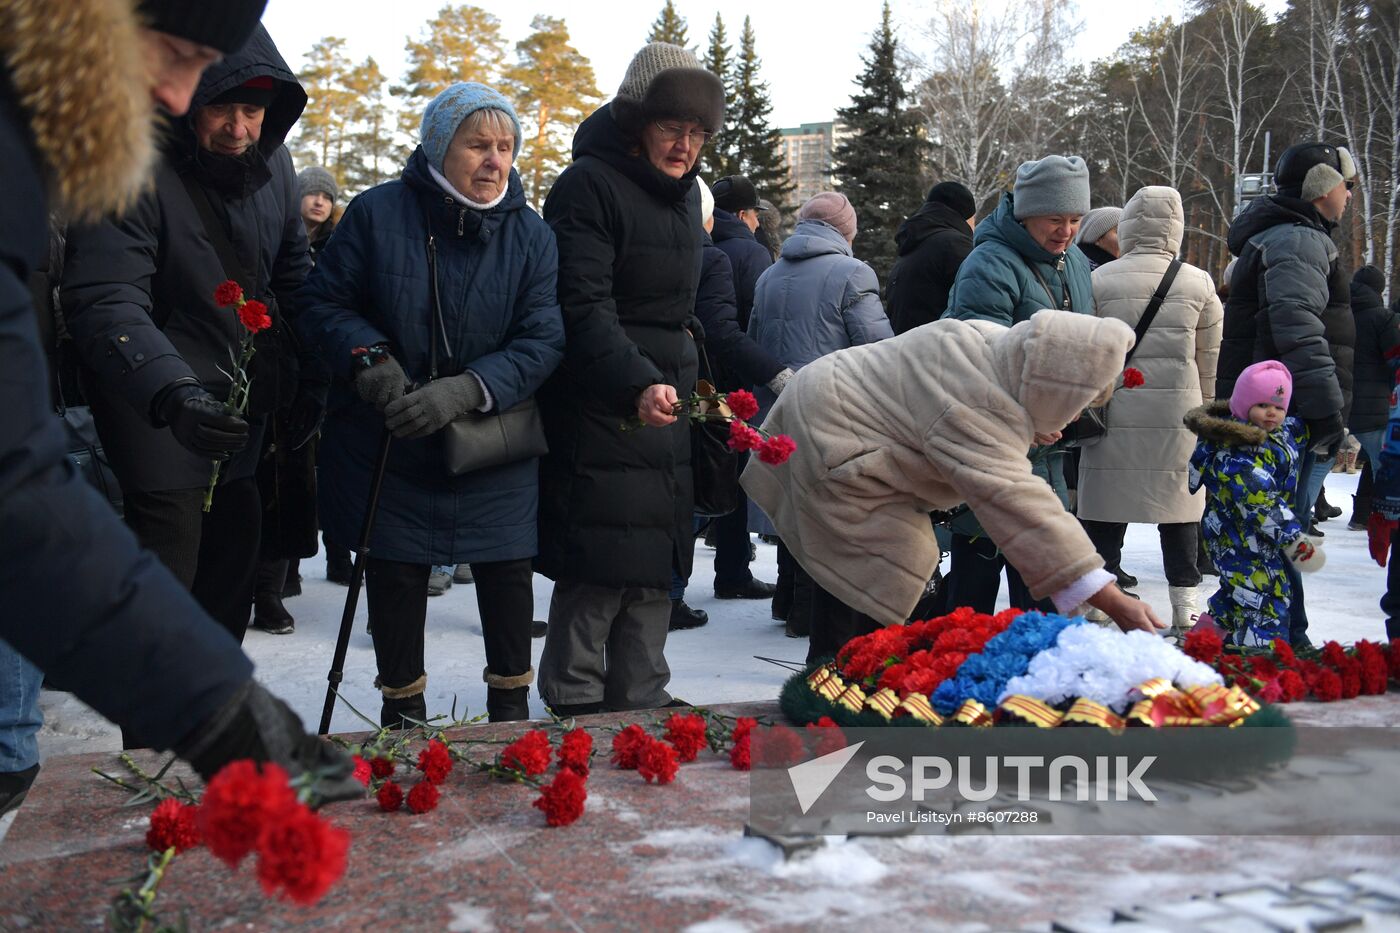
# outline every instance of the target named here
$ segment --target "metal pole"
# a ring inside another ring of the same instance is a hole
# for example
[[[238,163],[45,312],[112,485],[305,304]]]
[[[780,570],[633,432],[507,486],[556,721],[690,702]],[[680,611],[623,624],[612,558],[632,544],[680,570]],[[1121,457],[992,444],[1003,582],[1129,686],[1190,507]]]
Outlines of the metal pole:
[[[318,731],[320,735],[328,734],[338,688],[343,678],[343,669],[369,552],[370,538],[393,435],[386,427],[381,438],[352,572],[331,668],[328,674],[328,685]]]

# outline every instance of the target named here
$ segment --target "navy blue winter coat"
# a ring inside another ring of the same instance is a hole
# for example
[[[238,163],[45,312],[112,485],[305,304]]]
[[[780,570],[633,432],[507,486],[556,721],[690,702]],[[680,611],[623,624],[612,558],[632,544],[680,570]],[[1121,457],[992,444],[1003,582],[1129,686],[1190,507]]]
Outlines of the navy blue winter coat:
[[[738,322],[733,271],[729,257],[706,236],[703,241],[702,268],[695,301],[695,315],[704,329],[704,345],[716,386],[722,389],[747,388],[768,383],[784,368],[783,364],[750,338]],[[702,366],[701,375],[707,376]]]
[[[437,242],[439,290],[452,357],[444,358],[439,344],[439,375],[472,371],[482,379],[498,411],[533,396],[563,358],[564,332],[556,295],[557,255],[554,234],[526,203],[519,176],[512,169],[504,201],[484,213],[464,207],[443,192],[430,176],[422,149],[413,153],[400,179],[376,186],[352,200],[299,296],[301,337],[318,348],[335,376],[319,454],[319,504],[327,539],[346,546],[357,542],[384,418],[359,398],[350,384],[352,349],[386,341],[411,383],[429,381],[431,305],[427,253],[428,223]],[[445,468],[441,433],[422,439],[393,441],[370,546],[377,558],[421,564],[500,561],[533,557],[537,549],[538,461],[531,459],[454,477]]]
[[[773,263],[773,258],[768,249],[758,242],[754,234],[742,220],[730,212],[717,208],[714,212],[714,225],[710,235],[713,242],[729,258],[732,269],[739,327],[746,330],[753,306],[755,291],[758,279]]]

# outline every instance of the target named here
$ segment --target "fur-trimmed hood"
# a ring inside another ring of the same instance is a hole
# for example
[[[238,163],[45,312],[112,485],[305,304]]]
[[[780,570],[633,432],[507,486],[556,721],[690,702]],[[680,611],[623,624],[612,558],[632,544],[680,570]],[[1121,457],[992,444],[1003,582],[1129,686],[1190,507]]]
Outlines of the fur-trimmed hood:
[[[1268,439],[1268,433],[1254,424],[1236,420],[1231,414],[1228,400],[1212,402],[1190,410],[1183,418],[1183,423],[1195,434],[1202,439],[1225,446],[1234,447],[1257,447]]]
[[[153,140],[154,112],[149,93],[143,38],[131,3],[106,0],[6,0],[0,4],[0,60],[26,117],[51,192],[70,219],[92,219],[126,209],[146,185],[155,155]]]

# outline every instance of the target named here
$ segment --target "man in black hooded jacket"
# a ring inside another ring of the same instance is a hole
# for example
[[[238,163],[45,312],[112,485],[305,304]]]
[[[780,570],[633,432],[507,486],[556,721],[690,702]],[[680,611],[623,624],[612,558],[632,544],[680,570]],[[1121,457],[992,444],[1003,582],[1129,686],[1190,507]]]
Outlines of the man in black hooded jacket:
[[[901,334],[940,318],[947,307],[949,293],[962,263],[973,248],[972,221],[976,212],[975,198],[964,185],[944,180],[931,188],[924,204],[901,224],[896,236],[899,255],[892,269],[887,290],[887,308],[895,334]]]
[[[1349,299],[1348,276],[1338,261],[1338,251],[1330,236],[1347,208],[1356,168],[1347,149],[1314,141],[1290,146],[1280,157],[1275,173],[1278,194],[1257,199],[1231,223],[1227,245],[1238,258],[1231,276],[1217,372],[1216,397],[1228,398],[1241,371],[1257,361],[1277,359],[1288,368],[1295,382],[1290,413],[1303,419],[1309,428],[1308,450],[1301,458],[1294,512],[1305,520],[1343,435],[1351,404],[1353,359],[1356,331]],[[1300,578],[1290,571],[1294,600],[1291,606],[1290,638],[1305,645],[1307,621]]]
[[[290,446],[297,447],[315,431],[324,397],[324,381],[297,380],[295,353],[285,321],[295,316],[292,300],[311,266],[300,209],[300,189],[284,140],[305,106],[307,96],[261,26],[241,51],[205,71],[188,117],[172,119],[153,188],[125,217],[71,230],[60,299],[77,349],[86,365],[95,422],[123,491],[128,525],[191,590],[212,616],[241,641],[248,621],[258,556],[261,504],[255,473],[268,417],[279,407],[293,406]],[[225,279],[238,281],[246,298],[265,302],[274,327],[257,338],[247,419],[221,411],[230,390],[230,362],[245,331],[233,309],[217,304],[214,292]],[[223,461],[209,510],[203,508],[215,459]]]

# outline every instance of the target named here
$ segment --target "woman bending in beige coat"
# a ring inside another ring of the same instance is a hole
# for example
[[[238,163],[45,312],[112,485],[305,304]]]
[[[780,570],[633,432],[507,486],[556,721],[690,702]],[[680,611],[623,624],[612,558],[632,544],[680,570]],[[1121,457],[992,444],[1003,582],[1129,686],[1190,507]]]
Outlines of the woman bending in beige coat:
[[[1204,493],[1190,494],[1186,477],[1196,438],[1181,420],[1189,410],[1212,400],[1224,313],[1209,274],[1183,263],[1130,363],[1145,375],[1145,386],[1116,396],[1111,407],[1107,433],[1081,450],[1077,514],[1109,570],[1117,572],[1127,523],[1157,524],[1173,613],[1172,634],[1183,638],[1196,608],[1198,529],[1204,506]],[[1169,187],[1155,186],[1140,189],[1126,205],[1119,225],[1120,259],[1097,268],[1092,275],[1097,314],[1136,328],[1171,261],[1178,255],[1183,235],[1184,216],[1179,192]]]
[[[792,555],[822,588],[854,610],[882,624],[902,624],[917,603],[940,555],[927,512],[967,503],[977,512],[988,534],[1020,572],[1035,598],[1050,597],[1061,611],[1070,612],[1086,601],[1127,629],[1164,629],[1149,606],[1121,592],[1076,519],[1066,512],[1051,487],[1033,473],[1026,455],[1036,436],[1057,435],[1085,406],[1109,396],[1134,335],[1122,322],[1047,309],[1010,328],[985,322],[941,320],[885,341],[833,353],[803,368],[791,381],[763,424],[765,430],[791,435],[798,449],[784,466],[750,463],[741,480],[752,500],[769,516]],[[832,654],[853,632],[820,632],[813,626],[809,660]]]

